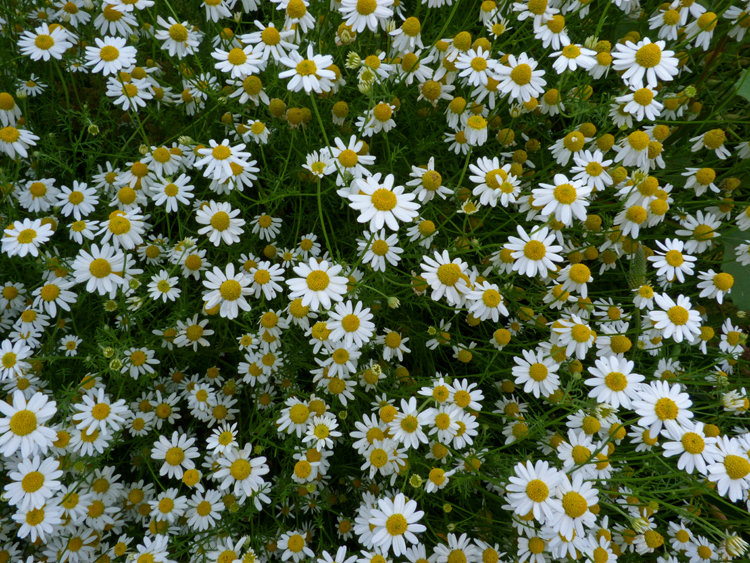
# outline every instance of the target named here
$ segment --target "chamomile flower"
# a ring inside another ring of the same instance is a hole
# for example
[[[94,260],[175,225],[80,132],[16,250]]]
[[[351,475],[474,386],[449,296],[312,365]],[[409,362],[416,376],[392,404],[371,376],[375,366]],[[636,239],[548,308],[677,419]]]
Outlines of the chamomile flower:
[[[406,182],[406,186],[416,186],[414,193],[422,204],[427,203],[437,196],[444,200],[448,194],[449,195],[453,193],[451,189],[442,185],[442,176],[435,169],[434,164],[435,160],[432,156],[425,167],[416,166],[412,166],[412,171],[409,176],[416,179]]]
[[[69,33],[64,27],[57,25],[50,29],[46,22],[32,31],[24,31],[17,43],[22,54],[28,56],[35,61],[43,60],[48,62],[51,58],[58,59],[62,59],[62,55],[73,46]]]
[[[691,303],[689,298],[683,295],[679,295],[676,301],[666,294],[657,294],[653,295],[655,303],[662,310],[649,312],[649,317],[654,326],[664,338],[672,338],[675,342],[679,343],[685,340],[692,342],[700,335],[701,319],[700,313],[696,310],[691,308]]]
[[[616,44],[615,49],[611,54],[614,60],[612,65],[615,71],[625,71],[622,77],[623,82],[633,88],[639,89],[644,87],[644,77],[646,86],[652,89],[656,88],[658,81],[669,82],[678,74],[678,60],[674,55],[674,51],[665,50],[666,43],[662,41],[653,42],[646,36],[644,39],[635,43],[631,41]]]
[[[91,73],[97,73],[101,72],[105,76],[118,74],[116,73],[135,64],[137,51],[135,47],[125,45],[128,39],[117,37],[104,37],[104,39],[94,38],[96,46],[92,46],[86,47],[86,65],[92,68]]]
[[[289,56],[280,58],[278,63],[290,68],[279,73],[281,79],[291,78],[288,84],[288,89],[293,92],[304,90],[307,95],[313,92],[320,94],[331,89],[332,81],[336,79],[336,74],[330,68],[333,63],[333,58],[329,55],[322,55],[314,53],[312,44],[309,44],[306,54],[307,58],[303,58],[296,50],[289,52]]]
[[[238,217],[241,211],[240,209],[233,209],[229,203],[223,202],[218,203],[212,200],[201,206],[196,213],[196,221],[201,225],[206,225],[198,230],[198,234],[208,234],[210,243],[211,241],[217,247],[222,241],[226,244],[230,245],[240,241],[240,235],[244,232],[242,228],[246,223],[244,219]]]
[[[34,455],[33,458],[21,460],[8,475],[11,482],[5,485],[4,490],[7,501],[18,510],[40,509],[54,496],[61,487],[60,479],[63,475],[58,462],[52,457],[43,459],[38,455]]]
[[[2,252],[6,253],[9,257],[16,256],[22,257],[30,255],[35,257],[39,255],[39,246],[49,240],[53,234],[53,228],[48,224],[43,223],[41,219],[32,219],[26,218],[21,221],[15,221],[8,227],[4,229],[2,238],[0,241],[2,248]]]
[[[595,360],[595,367],[589,367],[588,371],[594,377],[585,380],[585,384],[593,388],[589,392],[589,397],[596,399],[598,403],[607,403],[616,408],[622,407],[628,409],[631,405],[631,400],[639,399],[639,393],[642,383],[646,378],[642,375],[633,372],[634,362],[614,356],[610,356]]]
[[[667,437],[671,433],[678,432],[680,428],[688,425],[693,414],[689,409],[693,405],[688,394],[682,392],[680,385],[671,385],[666,381],[653,381],[648,385],[642,385],[638,399],[632,399],[632,409],[640,416],[639,425],[648,428],[651,436],[662,434]]]
[[[542,78],[545,74],[544,70],[536,70],[538,63],[525,53],[521,53],[517,58],[512,54],[508,56],[508,66],[498,65],[495,69],[500,81],[498,88],[501,92],[509,95],[511,99],[524,103],[540,96],[547,82]]]
[[[179,204],[190,205],[190,200],[195,197],[193,193],[194,187],[190,178],[186,174],[182,174],[177,178],[171,181],[165,178],[152,185],[150,189],[150,195],[156,205],[160,206],[164,205],[167,212],[177,212],[179,209]]]
[[[343,266],[330,264],[325,260],[318,262],[314,259],[310,259],[309,265],[303,262],[293,268],[294,273],[301,277],[288,279],[286,282],[290,289],[289,299],[302,298],[301,306],[309,306],[314,311],[318,311],[321,305],[326,309],[330,309],[333,301],[338,302],[343,300],[343,294],[347,292],[347,278],[339,275]]]
[[[203,297],[206,302],[206,308],[210,309],[217,305],[221,304],[220,315],[231,320],[239,316],[239,309],[250,312],[251,308],[244,296],[251,295],[250,285],[251,281],[243,272],[235,272],[235,265],[230,262],[226,267],[226,273],[214,265],[213,271],[206,272],[206,278],[203,283],[208,291],[204,293]]]
[[[426,531],[426,526],[418,523],[424,515],[423,511],[417,510],[418,506],[415,500],[408,500],[403,493],[397,493],[393,499],[386,498],[378,500],[378,507],[370,512],[369,524],[373,529],[372,544],[386,553],[392,549],[394,554],[398,556],[406,554],[406,541],[412,544],[417,544],[419,540],[415,534]]]
[[[542,206],[541,214],[550,216],[554,214],[555,219],[570,227],[574,217],[581,221],[585,221],[587,215],[586,210],[589,204],[588,198],[592,189],[575,180],[569,180],[564,174],[555,174],[554,179],[554,185],[539,183],[540,188],[532,191],[534,198],[535,205]]]
[[[414,202],[415,194],[405,193],[403,186],[394,186],[394,174],[389,174],[380,183],[381,173],[365,178],[354,179],[360,193],[349,195],[350,205],[354,210],[361,211],[357,220],[360,224],[369,222],[369,230],[374,233],[386,226],[395,232],[399,227],[398,221],[410,222],[418,216],[419,204]]]
[[[552,244],[556,238],[554,232],[550,234],[547,227],[537,227],[529,234],[518,224],[517,229],[519,237],[509,237],[509,241],[504,247],[511,252],[511,257],[515,260],[511,269],[529,277],[547,276],[549,270],[556,270],[555,262],[560,262],[564,259],[557,253],[562,250],[561,246]]]
[[[56,414],[56,402],[48,399],[46,395],[40,392],[35,393],[28,401],[21,390],[17,390],[13,392],[11,403],[0,402],[0,412],[3,416],[0,420],[0,453],[6,457],[10,457],[19,450],[22,457],[26,459],[37,453],[46,453],[57,437],[56,431],[43,425]]]
[[[467,295],[470,291],[469,285],[470,281],[466,273],[468,265],[458,258],[451,260],[446,249],[441,253],[435,252],[434,257],[424,256],[421,266],[423,277],[433,290],[430,298],[438,302],[444,295],[448,302],[454,305],[462,305],[465,301]]]
[[[340,0],[339,9],[343,16],[346,24],[356,33],[361,33],[366,28],[373,32],[377,31],[379,25],[393,16],[393,8],[394,0]]]
[[[707,467],[708,473],[708,480],[717,484],[718,493],[733,502],[740,501],[750,487],[750,463],[747,452],[743,450],[737,439],[724,436],[719,436],[716,440],[715,449],[713,450],[714,462]]]
[[[163,435],[155,442],[151,452],[151,458],[157,461],[164,460],[159,472],[161,476],[167,476],[168,478],[181,479],[185,470],[193,469],[195,465],[194,459],[200,456],[198,448],[193,445],[197,439],[189,437],[185,434],[174,431],[170,439]]]
[[[19,129],[14,126],[9,125],[0,129],[0,152],[7,154],[11,158],[15,160],[16,156],[28,158],[28,148],[36,145],[40,137],[32,133],[26,129]]]
[[[158,15],[157,22],[161,29],[156,29],[154,37],[158,40],[162,42],[161,48],[169,53],[170,56],[175,56],[180,59],[193,54],[199,46],[201,41],[201,36],[187,21],[179,22],[170,16],[166,20]]]
[[[557,373],[559,365],[554,359],[548,356],[542,351],[534,352],[522,349],[523,358],[517,356],[513,358],[516,365],[511,369],[516,385],[524,385],[524,392],[531,393],[538,398],[539,396],[548,397],[554,393],[559,387],[560,379]]]

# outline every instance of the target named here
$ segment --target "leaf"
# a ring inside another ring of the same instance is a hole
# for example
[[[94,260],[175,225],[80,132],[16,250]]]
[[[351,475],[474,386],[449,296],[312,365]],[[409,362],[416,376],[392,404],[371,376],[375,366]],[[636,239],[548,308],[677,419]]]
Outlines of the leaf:
[[[737,260],[735,255],[734,248],[740,244],[746,243],[750,238],[750,232],[744,232],[736,228],[721,237],[724,245],[724,261],[722,264],[722,271],[733,276],[734,282],[731,292],[728,296],[737,307],[742,310],[750,311],[750,265],[746,266],[741,265]],[[748,82],[750,86],[750,80]]]
[[[736,93],[750,102],[750,69],[746,69],[742,74],[738,80],[735,85]]]

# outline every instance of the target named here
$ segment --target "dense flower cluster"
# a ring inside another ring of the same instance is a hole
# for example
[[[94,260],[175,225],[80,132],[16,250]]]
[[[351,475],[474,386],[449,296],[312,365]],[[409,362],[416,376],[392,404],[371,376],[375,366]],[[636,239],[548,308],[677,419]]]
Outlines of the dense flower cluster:
[[[750,441],[746,328],[750,274],[749,140],[746,89],[748,1],[530,0],[163,0],[11,0],[0,7],[0,229],[0,464],[4,502],[0,508],[0,562],[99,563],[253,563],[273,560],[324,563],[542,563],[573,560],[707,563],[745,558],[750,504]]]

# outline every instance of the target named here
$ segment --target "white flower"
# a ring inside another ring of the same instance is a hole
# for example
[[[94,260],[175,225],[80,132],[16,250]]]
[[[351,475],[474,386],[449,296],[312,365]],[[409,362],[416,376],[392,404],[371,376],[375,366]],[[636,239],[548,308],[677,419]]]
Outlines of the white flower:
[[[325,309],[329,309],[333,301],[342,301],[343,294],[347,292],[347,278],[339,275],[343,267],[339,265],[331,265],[325,260],[318,262],[312,257],[309,264],[301,263],[292,269],[300,278],[290,278],[286,282],[290,289],[289,299],[302,298],[302,307],[309,306],[314,311],[318,311],[321,305]]]
[[[0,412],[3,416],[0,420],[0,453],[8,459],[19,450],[22,458],[28,458],[37,453],[45,453],[57,438],[57,432],[43,425],[56,414],[56,402],[48,400],[47,396],[38,391],[27,401],[22,391],[16,389],[13,393],[11,404],[4,401],[0,401]]]
[[[588,371],[595,377],[585,380],[585,384],[594,388],[589,391],[588,396],[595,399],[599,403],[606,403],[616,407],[630,408],[631,400],[638,398],[641,385],[645,378],[643,375],[632,373],[634,362],[624,359],[620,359],[616,356],[610,356],[595,360],[596,367],[589,367]]]
[[[87,60],[86,65],[92,68],[91,72],[96,73],[101,72],[104,76],[116,74],[123,69],[133,66],[136,62],[137,49],[131,46],[126,46],[127,39],[118,37],[104,37],[104,39],[94,38],[96,46],[92,46],[86,47],[85,55]]]
[[[23,257],[29,254],[35,257],[39,255],[38,247],[49,240],[53,233],[52,227],[48,224],[43,224],[41,219],[32,219],[26,218],[21,221],[16,221],[3,231],[3,236],[0,242],[3,251],[10,257],[17,255]]]
[[[648,385],[642,386],[639,392],[639,399],[632,399],[632,408],[640,417],[638,425],[649,428],[650,436],[655,437],[661,434],[667,436],[669,432],[674,433],[689,423],[694,414],[689,410],[692,405],[689,394],[681,392],[681,386],[677,384],[670,386],[667,381],[653,381]]]
[[[627,85],[637,89],[643,88],[645,76],[647,86],[652,89],[656,88],[659,80],[666,82],[673,80],[678,73],[678,60],[674,55],[674,51],[664,50],[665,41],[653,42],[647,37],[635,44],[631,41],[615,44],[615,49],[611,54],[614,59],[612,65],[615,71],[625,70],[622,79]]]
[[[382,174],[378,173],[373,176],[354,180],[360,193],[349,196],[351,208],[361,212],[357,220],[360,224],[369,222],[369,228],[371,232],[376,232],[386,225],[392,230],[396,231],[399,227],[398,221],[410,222],[418,216],[419,204],[413,201],[416,196],[410,193],[404,193],[404,186],[394,186],[394,175],[390,174],[385,177],[381,185],[380,180]]]
[[[392,548],[396,556],[404,555],[406,551],[406,540],[412,544],[417,544],[419,541],[415,533],[425,532],[426,527],[418,523],[424,515],[424,511],[418,511],[417,501],[407,499],[403,493],[398,493],[392,500],[388,498],[378,500],[378,508],[371,511],[368,524],[373,527],[372,532],[372,544],[386,553]]]
[[[303,89],[307,95],[313,92],[320,94],[324,91],[328,91],[332,86],[332,81],[336,79],[336,73],[328,69],[333,63],[333,58],[329,55],[314,54],[312,43],[307,48],[307,58],[305,59],[296,51],[291,51],[288,57],[280,58],[279,63],[291,69],[279,72],[279,77],[283,79],[292,77],[287,88],[294,93]]]
[[[522,350],[523,358],[517,356],[513,358],[516,365],[512,370],[516,385],[524,385],[524,392],[531,393],[539,399],[539,396],[548,397],[554,393],[559,387],[560,379],[557,373],[560,365],[542,350],[535,352],[527,350]]]
[[[513,270],[529,277],[534,277],[538,275],[546,278],[548,271],[557,269],[554,262],[560,262],[564,259],[557,253],[562,250],[562,246],[552,244],[556,238],[555,233],[549,233],[548,227],[539,227],[534,229],[530,235],[518,224],[517,231],[520,238],[511,236],[504,248],[513,251],[511,255],[514,260]]]
[[[250,311],[251,307],[244,297],[251,294],[251,290],[248,286],[251,281],[243,272],[235,272],[235,265],[230,262],[226,267],[226,273],[214,265],[213,271],[207,271],[203,284],[209,291],[204,293],[203,298],[206,302],[206,308],[210,309],[221,303],[220,316],[230,319],[238,318],[240,308],[244,311]]]
[[[683,295],[679,295],[676,302],[666,294],[654,294],[655,303],[663,310],[648,312],[655,329],[660,331],[664,338],[673,338],[675,342],[679,343],[685,340],[692,342],[700,335],[701,315],[697,310],[692,309],[690,299]]]

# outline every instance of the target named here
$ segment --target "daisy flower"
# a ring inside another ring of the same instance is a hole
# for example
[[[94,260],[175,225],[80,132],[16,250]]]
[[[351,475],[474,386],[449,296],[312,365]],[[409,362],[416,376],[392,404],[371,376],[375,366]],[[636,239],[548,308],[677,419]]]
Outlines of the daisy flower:
[[[198,210],[196,214],[196,221],[201,225],[207,225],[198,230],[198,234],[208,234],[209,241],[218,247],[221,241],[229,245],[236,243],[240,241],[240,235],[244,233],[242,228],[245,224],[245,220],[237,217],[241,211],[240,209],[233,209],[229,203],[223,202],[218,203],[212,200],[206,204],[203,204]]]
[[[416,545],[419,541],[415,534],[426,531],[426,527],[418,523],[424,515],[424,511],[417,511],[418,506],[415,500],[408,500],[403,493],[397,493],[393,499],[386,498],[378,500],[378,507],[370,512],[369,524],[372,528],[372,542],[375,547],[387,553],[392,548],[394,555],[398,556],[406,554],[406,541]]]
[[[381,185],[380,180],[382,174],[378,173],[365,179],[359,178],[354,180],[359,190],[359,194],[349,194],[351,208],[360,212],[360,216],[356,219],[360,223],[369,222],[369,230],[374,233],[383,228],[384,224],[394,231],[398,230],[399,226],[398,221],[410,222],[418,216],[419,204],[414,202],[415,194],[404,193],[404,186],[394,186],[394,174],[388,174]]]
[[[554,262],[560,262],[564,259],[557,253],[562,250],[562,246],[552,244],[556,238],[554,232],[550,234],[547,227],[536,228],[530,235],[518,224],[517,231],[520,238],[511,236],[504,248],[511,251],[511,256],[515,261],[511,269],[529,277],[547,277],[548,271],[557,269]]]
[[[41,219],[32,219],[26,218],[21,221],[16,221],[3,230],[3,237],[0,243],[2,250],[10,257],[17,255],[21,257],[28,255],[35,256],[39,256],[39,246],[49,240],[53,234],[53,229],[49,224],[43,223]]]
[[[86,65],[92,68],[91,72],[96,73],[100,72],[105,76],[117,74],[123,69],[135,65],[137,51],[135,47],[130,46],[126,46],[127,39],[118,37],[104,37],[104,39],[94,38],[96,46],[92,46],[86,47],[85,55],[86,57]]]
[[[310,306],[313,311],[318,311],[321,305],[326,309],[330,309],[332,301],[342,301],[343,294],[347,292],[347,278],[339,275],[343,266],[331,264],[324,260],[320,262],[311,257],[309,264],[303,262],[293,268],[294,272],[301,277],[288,279],[286,283],[290,289],[289,299],[302,298],[301,306]]]
[[[655,328],[665,338],[673,338],[675,342],[679,343],[685,340],[692,342],[700,335],[701,315],[697,310],[692,309],[690,299],[683,295],[679,295],[676,302],[666,294],[655,294],[653,298],[662,311],[649,311],[649,317]]]
[[[296,50],[289,52],[289,56],[280,58],[278,63],[290,68],[278,74],[281,79],[291,78],[288,85],[288,89],[293,92],[304,90],[307,95],[313,92],[320,93],[330,90],[332,83],[336,78],[336,73],[329,69],[333,63],[333,58],[329,55],[314,54],[312,43],[307,48],[307,59],[303,58]]]
[[[251,294],[250,284],[251,280],[242,272],[235,273],[235,265],[230,262],[226,267],[226,273],[214,265],[212,272],[207,271],[203,284],[208,290],[203,294],[203,298],[206,303],[206,308],[210,309],[219,304],[221,305],[220,316],[229,319],[237,318],[240,308],[244,311],[250,311],[251,307],[244,297]]]
[[[660,433],[667,437],[669,432],[678,432],[680,428],[689,424],[693,414],[690,410],[692,403],[688,394],[681,392],[681,386],[677,384],[670,386],[667,381],[653,381],[648,385],[643,385],[639,392],[639,398],[631,400],[632,408],[640,417],[639,426],[648,427],[651,436],[657,437]]]
[[[179,204],[189,205],[191,199],[195,197],[192,192],[195,186],[191,185],[191,180],[186,174],[181,174],[178,178],[171,181],[167,179],[163,179],[151,186],[150,191],[151,197],[156,205],[160,206],[165,205],[166,212],[177,212],[179,208]]]
[[[595,360],[596,367],[589,367],[588,371],[594,377],[585,380],[585,384],[592,387],[588,396],[597,400],[598,403],[607,403],[616,408],[622,407],[628,409],[632,406],[630,401],[638,398],[642,382],[646,379],[643,375],[632,373],[635,363],[624,359],[620,359],[616,356],[610,356]]]
[[[454,560],[472,562],[478,562],[481,558],[481,554],[475,545],[474,546],[470,537],[465,533],[458,537],[452,533],[447,534],[447,544],[441,543],[436,543],[431,559],[436,563],[453,563]]]
[[[615,44],[615,49],[611,54],[613,58],[612,66],[615,71],[625,71],[622,77],[623,82],[633,88],[639,89],[644,87],[644,76],[649,89],[656,89],[659,80],[666,82],[673,80],[678,73],[678,60],[674,55],[674,51],[665,50],[665,41],[651,42],[650,38],[646,37],[636,43],[630,41]]]
[[[743,499],[750,486],[750,461],[747,453],[741,446],[737,439],[724,436],[719,436],[713,449],[714,463],[708,465],[708,481],[717,483],[717,489],[720,495],[728,497],[730,501],[737,502]]]
[[[265,457],[251,458],[252,445],[247,443],[243,449],[231,449],[222,457],[217,460],[220,467],[214,475],[214,479],[220,483],[219,488],[223,490],[232,489],[234,495],[243,500],[252,495],[262,487],[264,483],[262,476],[270,472]]]
[[[540,395],[549,398],[559,387],[560,379],[557,373],[560,365],[542,351],[534,352],[527,350],[522,350],[523,358],[517,357],[513,358],[516,365],[511,369],[516,385],[524,385],[524,392],[533,394],[537,399]]]
[[[487,281],[475,286],[466,296],[467,300],[471,302],[468,313],[481,320],[486,320],[490,318],[497,323],[501,315],[507,317],[509,314],[498,286]]]
[[[38,453],[44,454],[57,438],[57,432],[43,425],[56,414],[56,402],[48,400],[47,396],[40,392],[36,392],[28,401],[21,390],[17,390],[13,392],[11,403],[0,402],[0,412],[3,416],[0,420],[0,453],[7,458],[20,451],[22,457],[27,459]]]
[[[52,58],[60,60],[65,52],[74,45],[70,40],[70,35],[64,27],[57,25],[51,31],[46,22],[32,31],[24,31],[18,41],[18,45],[22,54],[28,56],[35,61],[41,60],[48,61]]]
[[[344,341],[347,346],[355,346],[360,347],[370,341],[373,336],[375,327],[371,320],[373,316],[369,308],[365,308],[361,302],[357,302],[354,306],[353,302],[348,300],[344,303],[336,303],[335,310],[329,313],[329,319],[327,323],[328,329],[332,331],[330,335],[331,340],[338,341]]]
[[[544,70],[536,70],[537,62],[525,53],[521,53],[517,59],[513,54],[508,56],[508,66],[500,65],[494,68],[499,80],[498,90],[508,95],[514,100],[521,102],[529,102],[532,98],[538,98],[542,93],[547,82],[542,78],[545,74]]]
[[[24,158],[28,157],[28,153],[27,149],[31,146],[36,146],[36,142],[41,138],[25,129],[19,129],[13,126],[7,126],[0,129],[0,150],[14,160],[17,155]]]
[[[61,186],[60,191],[57,195],[57,200],[56,205],[62,206],[61,212],[66,218],[72,214],[77,221],[90,214],[96,207],[99,202],[96,188],[89,188],[86,183],[80,183],[74,179],[72,189],[66,186]]]
[[[423,279],[432,287],[431,297],[435,302],[445,296],[449,303],[462,306],[470,290],[469,285],[470,281],[466,273],[468,265],[458,258],[451,260],[446,249],[442,253],[434,252],[434,258],[424,256],[421,266]]]
[[[575,180],[569,180],[564,174],[555,174],[554,179],[554,185],[539,183],[540,188],[532,190],[535,205],[542,206],[541,214],[549,216],[554,214],[556,220],[560,221],[566,226],[571,226],[574,217],[581,221],[586,221],[587,214],[586,209],[589,204],[588,197],[591,193],[591,188]]]

